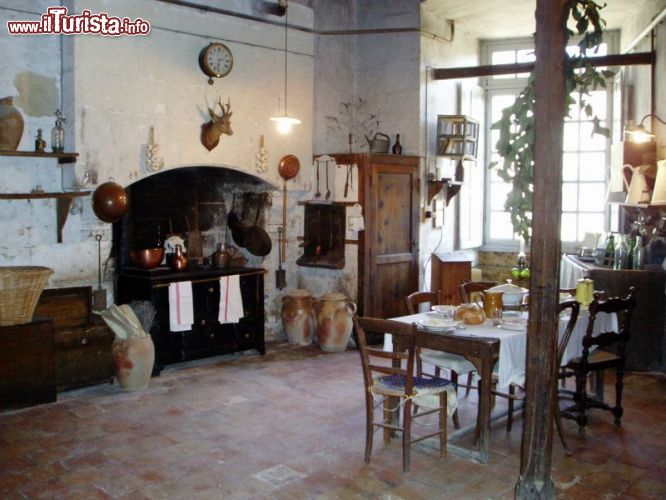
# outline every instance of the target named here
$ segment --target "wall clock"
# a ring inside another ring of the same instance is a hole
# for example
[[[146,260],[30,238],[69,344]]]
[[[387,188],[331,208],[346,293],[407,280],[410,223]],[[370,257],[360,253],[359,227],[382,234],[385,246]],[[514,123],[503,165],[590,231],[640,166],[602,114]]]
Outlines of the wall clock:
[[[213,42],[202,49],[199,55],[199,64],[201,69],[209,78],[208,83],[213,85],[213,77],[220,78],[226,76],[231,70],[233,66],[233,56],[229,48],[224,44],[217,42]]]

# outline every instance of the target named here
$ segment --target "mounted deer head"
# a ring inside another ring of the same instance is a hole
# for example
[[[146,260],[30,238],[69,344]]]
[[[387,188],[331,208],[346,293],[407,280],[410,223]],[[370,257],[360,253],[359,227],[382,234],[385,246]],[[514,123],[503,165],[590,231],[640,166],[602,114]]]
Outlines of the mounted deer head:
[[[218,99],[218,104],[222,112],[220,115],[216,115],[213,109],[208,106],[208,110],[211,120],[202,125],[201,136],[201,143],[210,151],[218,145],[221,134],[233,135],[230,120],[233,113],[230,110],[230,98],[225,106],[222,104],[221,99]]]

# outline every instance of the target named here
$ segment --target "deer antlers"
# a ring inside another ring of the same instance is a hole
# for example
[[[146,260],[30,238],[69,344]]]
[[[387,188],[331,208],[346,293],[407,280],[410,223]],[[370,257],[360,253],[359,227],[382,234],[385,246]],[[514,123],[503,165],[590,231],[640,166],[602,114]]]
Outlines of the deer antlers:
[[[222,103],[221,98],[218,98],[218,104],[222,112],[219,116],[214,110],[208,106],[208,110],[211,120],[202,125],[201,136],[201,143],[210,151],[218,145],[221,134],[233,135],[230,120],[233,113],[230,107],[230,97],[226,105]]]

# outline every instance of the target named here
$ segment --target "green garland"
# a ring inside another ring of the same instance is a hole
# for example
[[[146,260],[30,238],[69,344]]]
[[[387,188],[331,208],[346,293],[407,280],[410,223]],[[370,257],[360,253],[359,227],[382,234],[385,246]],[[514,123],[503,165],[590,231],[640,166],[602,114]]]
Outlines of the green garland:
[[[514,232],[528,242],[531,226],[534,162],[534,118],[535,96],[535,70],[529,76],[527,86],[518,96],[513,105],[503,110],[501,119],[492,125],[492,129],[497,129],[500,133],[496,148],[503,161],[490,163],[489,168],[496,168],[499,177],[512,185],[512,189],[508,194],[504,207],[510,214]],[[568,110],[576,103],[570,94],[577,90],[580,94],[580,106],[588,117],[592,118],[594,126],[593,132],[609,136],[609,130],[602,127],[588,100],[591,91],[606,87],[606,78],[613,76],[611,71],[599,71],[591,65],[587,55],[589,51],[596,51],[603,39],[603,30],[606,24],[598,12],[605,7],[591,0],[568,0],[568,19],[575,21],[575,30],[567,29],[567,40],[574,36],[583,36],[578,44],[580,54],[572,57],[565,55],[565,81],[567,93],[566,102]]]

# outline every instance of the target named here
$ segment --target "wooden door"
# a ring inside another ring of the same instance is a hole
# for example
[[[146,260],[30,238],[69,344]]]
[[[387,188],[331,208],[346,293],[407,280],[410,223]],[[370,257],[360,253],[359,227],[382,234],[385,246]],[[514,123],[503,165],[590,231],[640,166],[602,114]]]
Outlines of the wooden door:
[[[386,318],[407,314],[404,298],[418,289],[419,221],[419,158],[393,155],[368,155],[363,176],[363,200],[365,219],[365,229],[363,255],[361,287],[364,315]]]

